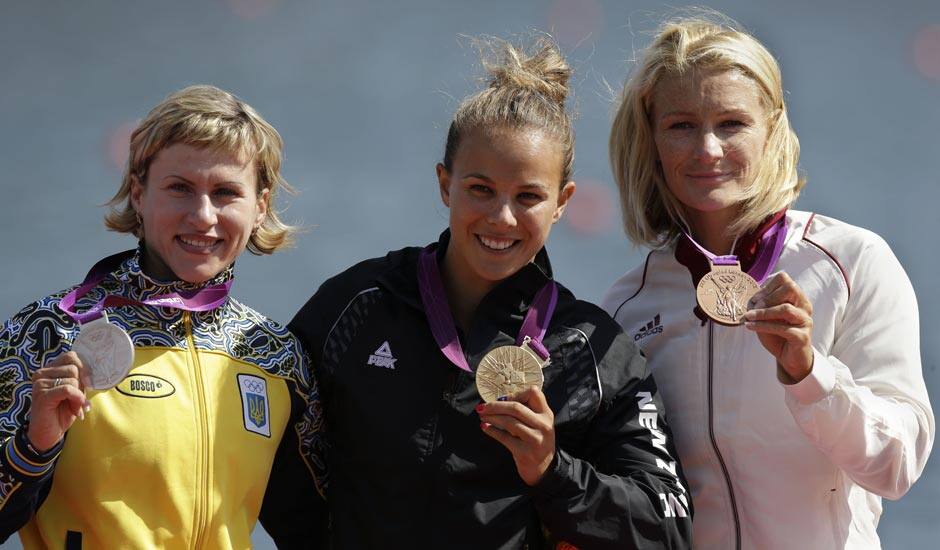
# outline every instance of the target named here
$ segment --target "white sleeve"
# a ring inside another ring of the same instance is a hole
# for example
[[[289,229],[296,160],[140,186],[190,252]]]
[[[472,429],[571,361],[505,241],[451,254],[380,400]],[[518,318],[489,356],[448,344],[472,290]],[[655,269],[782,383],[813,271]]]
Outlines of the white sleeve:
[[[920,475],[928,458],[934,437],[934,420],[921,370],[918,308],[913,288],[901,265],[883,240],[877,237],[863,249],[848,277],[851,293],[828,356],[815,349],[813,372],[799,383],[786,386],[786,403],[798,424],[810,440],[853,480],[870,492],[892,500],[903,496]]]

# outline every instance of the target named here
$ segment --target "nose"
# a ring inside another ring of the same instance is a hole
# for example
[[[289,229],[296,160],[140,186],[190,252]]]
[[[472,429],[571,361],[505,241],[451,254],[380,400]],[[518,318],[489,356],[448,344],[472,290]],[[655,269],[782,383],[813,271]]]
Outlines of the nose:
[[[516,225],[516,218],[513,211],[511,201],[507,199],[499,199],[495,200],[486,220],[491,224],[502,227],[511,227]]]
[[[706,131],[701,137],[696,152],[696,159],[702,162],[715,162],[723,157],[723,142],[711,131]]]
[[[200,194],[195,197],[193,206],[189,216],[192,224],[197,228],[202,229],[209,229],[217,223],[217,212],[216,207],[213,203],[211,197],[207,194]]]

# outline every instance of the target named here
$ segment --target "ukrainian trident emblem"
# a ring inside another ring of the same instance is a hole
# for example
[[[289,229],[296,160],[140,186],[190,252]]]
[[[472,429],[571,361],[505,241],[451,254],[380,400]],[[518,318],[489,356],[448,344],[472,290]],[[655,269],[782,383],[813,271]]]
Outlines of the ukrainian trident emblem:
[[[246,393],[246,398],[248,410],[248,416],[255,426],[262,427],[266,424],[266,407],[265,396],[252,393]]]

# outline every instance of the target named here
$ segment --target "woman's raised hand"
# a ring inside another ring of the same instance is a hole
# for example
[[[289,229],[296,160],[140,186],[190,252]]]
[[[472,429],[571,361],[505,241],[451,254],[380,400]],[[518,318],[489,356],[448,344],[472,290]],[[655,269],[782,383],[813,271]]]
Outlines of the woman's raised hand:
[[[798,285],[783,271],[764,282],[760,289],[752,298],[749,305],[751,309],[744,314],[745,326],[749,329],[756,332],[761,343],[777,360],[778,372],[782,381],[789,384],[799,382],[812,371],[813,362],[812,333],[813,322],[812,315],[812,305]]]
[[[535,387],[530,387],[522,391],[508,396],[503,400],[478,405],[476,409],[481,419],[481,428],[486,434],[500,442],[511,452],[520,476],[527,485],[533,486],[539,482],[552,463],[555,453],[554,415],[549,407],[542,391]]]
[[[77,418],[84,418],[84,412],[90,409],[85,393],[87,378],[87,370],[76,353],[71,351],[56,358],[32,374],[32,398],[29,425],[27,435],[30,442],[36,450],[43,452],[55,446],[61,439]]]

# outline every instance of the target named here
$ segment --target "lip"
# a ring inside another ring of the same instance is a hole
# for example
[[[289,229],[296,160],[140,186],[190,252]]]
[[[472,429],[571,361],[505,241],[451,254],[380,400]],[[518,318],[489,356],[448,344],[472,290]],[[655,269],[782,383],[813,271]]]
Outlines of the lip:
[[[700,172],[696,173],[688,173],[687,177],[700,184],[717,184],[729,181],[735,178],[735,172]]]
[[[176,244],[186,252],[199,255],[208,255],[215,251],[223,241],[222,239],[201,235],[178,235],[173,238]],[[185,241],[200,242],[205,244],[195,245]]]

